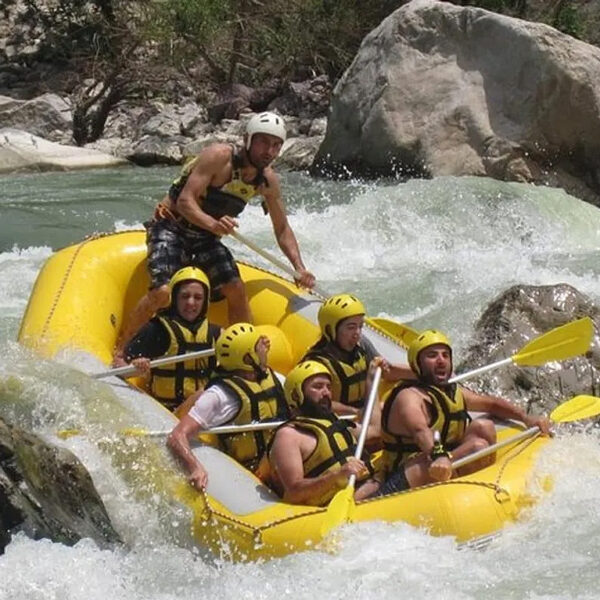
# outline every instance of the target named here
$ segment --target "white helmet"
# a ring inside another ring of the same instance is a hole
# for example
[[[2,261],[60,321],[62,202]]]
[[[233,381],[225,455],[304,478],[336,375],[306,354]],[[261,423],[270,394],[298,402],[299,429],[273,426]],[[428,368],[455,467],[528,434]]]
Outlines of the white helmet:
[[[280,138],[284,143],[286,139],[286,130],[282,117],[272,112],[265,112],[254,115],[248,122],[246,128],[246,149],[249,150],[253,135],[257,133],[265,133]]]

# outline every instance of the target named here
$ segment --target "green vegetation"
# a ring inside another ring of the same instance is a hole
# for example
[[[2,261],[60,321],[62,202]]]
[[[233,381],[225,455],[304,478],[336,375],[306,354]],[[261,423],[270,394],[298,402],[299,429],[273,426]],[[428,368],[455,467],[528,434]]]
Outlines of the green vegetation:
[[[177,96],[183,84],[205,97],[229,84],[281,86],[288,82],[326,74],[334,83],[350,64],[366,34],[408,0],[41,0],[22,0],[19,22],[40,39],[36,54],[28,54],[25,60],[30,66],[37,61],[63,65],[72,79],[64,85],[75,100],[74,137],[80,145],[101,136],[107,116],[122,99],[149,94]],[[545,22],[573,36],[585,39],[586,24],[595,17],[573,0],[456,0],[454,4],[477,6],[509,15]],[[17,0],[4,0],[4,17]]]
[[[273,0],[260,2],[256,0],[158,0],[148,4],[144,34],[160,46],[162,56],[175,64],[189,64],[201,59],[208,68],[212,80],[218,83],[233,83],[257,84],[272,76],[290,79],[304,75],[308,72],[325,73],[336,79],[349,64],[364,36],[392,11],[404,3],[398,0],[342,0]]]
[[[572,2],[560,2],[554,19],[552,24],[559,30],[572,36],[581,39],[583,32],[583,24],[582,19],[578,11]]]

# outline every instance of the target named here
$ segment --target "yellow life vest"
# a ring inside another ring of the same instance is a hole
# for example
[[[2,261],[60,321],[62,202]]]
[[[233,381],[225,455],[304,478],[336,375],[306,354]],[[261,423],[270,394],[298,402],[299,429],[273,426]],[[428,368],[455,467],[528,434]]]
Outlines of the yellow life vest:
[[[232,179],[219,188],[212,186],[207,187],[205,196],[201,199],[199,204],[202,210],[217,220],[224,216],[236,217],[243,211],[249,201],[259,193],[259,187],[267,181],[260,170],[253,182],[245,182],[242,178],[241,171],[243,164],[242,158],[232,149]],[[169,190],[169,196],[175,206],[178,197],[186,183],[189,176],[200,156],[196,156],[185,163],[178,178],[173,181]],[[194,229],[200,229],[195,226],[186,221],[187,225]],[[266,213],[265,203],[262,208]],[[182,216],[178,220],[184,220]]]
[[[272,370],[268,369],[267,376],[259,382],[251,381],[235,375],[220,374],[211,380],[208,387],[216,383],[234,394],[240,402],[240,407],[236,417],[229,422],[235,425],[245,425],[250,423],[283,420],[289,419],[289,411],[282,386]],[[233,458],[250,470],[255,470],[266,450],[268,442],[274,430],[264,430],[251,432],[224,434],[219,435],[219,439],[224,450]]]
[[[466,409],[461,388],[455,384],[448,387],[445,391],[439,387],[418,384],[418,388],[427,394],[431,401],[429,405],[430,418],[429,427],[440,432],[441,441],[445,448],[450,450],[458,446],[464,436],[465,430],[470,418]],[[414,382],[403,382],[386,393],[383,398],[382,421],[382,436],[383,446],[382,461],[386,478],[407,459],[420,451],[413,439],[390,432],[388,426],[389,415],[397,394],[402,390],[412,387],[417,387]]]
[[[191,394],[204,387],[208,380],[210,374],[216,365],[214,357],[188,360],[152,368],[150,386],[152,395],[170,410],[174,410]],[[212,348],[219,330],[218,326],[210,325],[206,318],[195,333],[177,321],[162,315],[158,320],[169,334],[170,344],[165,356],[172,356],[189,352]]]
[[[325,349],[314,348],[307,353],[303,360],[315,360],[322,363],[330,372],[332,379],[332,401],[353,407],[362,408],[364,404],[366,392],[366,379],[368,366],[365,351],[358,345],[354,352],[354,360],[350,364],[335,357]]]
[[[288,424],[298,429],[312,433],[316,438],[317,444],[313,452],[303,462],[304,476],[308,478],[314,478],[324,473],[338,470],[347,462],[348,458],[353,456],[356,449],[356,441],[349,430],[352,424],[340,419],[333,420],[303,417],[299,416],[291,420]],[[339,489],[333,487],[328,491],[309,499],[306,503],[315,506],[322,506],[328,503]],[[373,470],[367,453],[363,453],[363,460],[370,471],[356,481],[362,481],[372,476]]]

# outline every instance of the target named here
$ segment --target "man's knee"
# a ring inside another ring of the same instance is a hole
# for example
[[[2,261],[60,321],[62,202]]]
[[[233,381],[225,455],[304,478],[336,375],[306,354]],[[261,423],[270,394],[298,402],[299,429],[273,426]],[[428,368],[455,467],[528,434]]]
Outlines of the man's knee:
[[[150,308],[155,312],[160,309],[168,306],[170,301],[170,291],[169,286],[165,284],[160,286],[149,291],[147,297]]]
[[[483,418],[474,420],[470,425],[467,432],[485,440],[488,445],[495,443],[496,439],[496,431],[494,423],[490,419]]]
[[[221,286],[221,290],[223,294],[228,300],[232,299],[246,299],[246,292],[244,283],[240,279],[236,279]]]
[[[471,452],[477,452],[485,449],[489,447],[490,443],[486,439],[479,437],[472,439],[472,447]]]

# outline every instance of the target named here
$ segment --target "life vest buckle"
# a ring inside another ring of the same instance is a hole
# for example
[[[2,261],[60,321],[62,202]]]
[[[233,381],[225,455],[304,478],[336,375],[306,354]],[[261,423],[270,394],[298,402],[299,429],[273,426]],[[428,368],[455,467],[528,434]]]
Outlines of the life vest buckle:
[[[500,504],[506,503],[511,501],[510,493],[506,489],[498,486],[496,486],[494,493],[494,497],[496,501]]]

